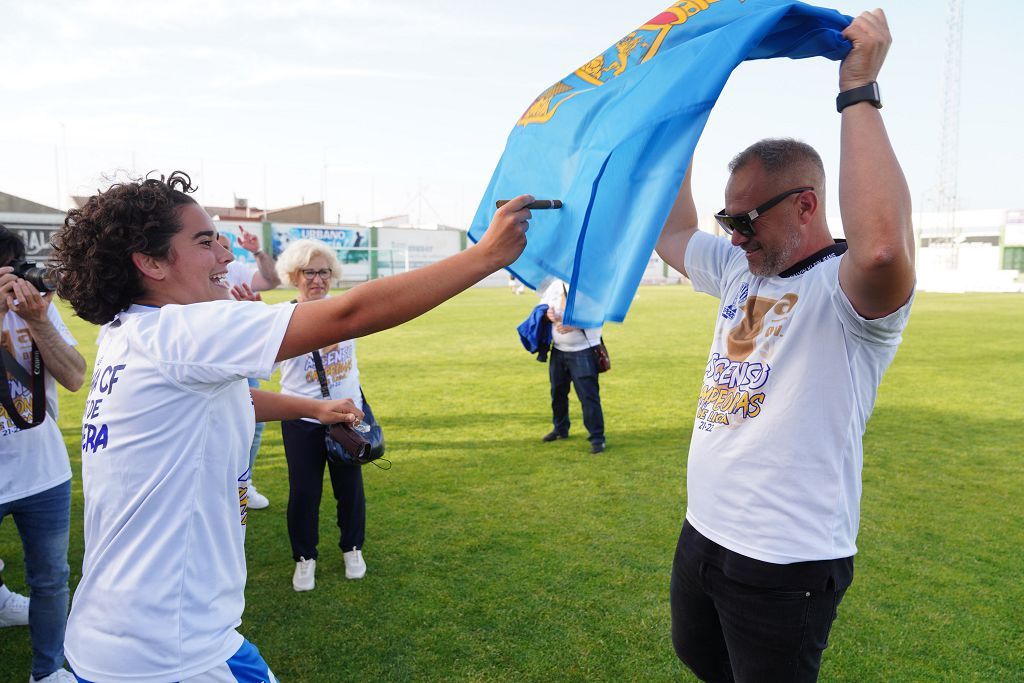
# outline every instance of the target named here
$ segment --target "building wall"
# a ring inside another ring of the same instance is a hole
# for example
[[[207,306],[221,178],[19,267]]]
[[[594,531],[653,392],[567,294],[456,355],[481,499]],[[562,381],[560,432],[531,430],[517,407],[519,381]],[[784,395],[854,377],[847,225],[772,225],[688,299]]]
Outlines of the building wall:
[[[1024,212],[1001,210],[968,210],[956,212],[953,222],[947,215],[930,212],[915,213],[915,231],[918,236],[917,267],[918,289],[924,291],[962,292],[973,291],[1024,291],[1024,283],[1020,279],[1020,268],[1010,267],[1022,263],[1022,259],[1015,259],[1017,244],[1024,250]]]

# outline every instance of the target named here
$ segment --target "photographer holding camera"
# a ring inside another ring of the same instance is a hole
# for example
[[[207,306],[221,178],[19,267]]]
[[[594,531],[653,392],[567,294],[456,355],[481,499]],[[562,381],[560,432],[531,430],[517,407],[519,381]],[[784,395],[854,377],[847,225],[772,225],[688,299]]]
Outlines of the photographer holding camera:
[[[63,668],[63,647],[68,604],[69,565],[67,561],[71,491],[71,467],[57,420],[57,382],[71,391],[77,391],[84,382],[85,360],[74,347],[76,343],[53,304],[45,270],[24,262],[25,248],[20,236],[0,225],[0,299],[4,376],[0,378],[10,389],[0,408],[0,523],[10,514],[18,529],[25,553],[26,581],[30,590],[28,621],[34,656],[30,681],[74,681],[72,674]],[[42,362],[42,392],[33,390],[34,355]],[[10,595],[0,611],[17,609]],[[12,417],[12,407],[20,414]]]

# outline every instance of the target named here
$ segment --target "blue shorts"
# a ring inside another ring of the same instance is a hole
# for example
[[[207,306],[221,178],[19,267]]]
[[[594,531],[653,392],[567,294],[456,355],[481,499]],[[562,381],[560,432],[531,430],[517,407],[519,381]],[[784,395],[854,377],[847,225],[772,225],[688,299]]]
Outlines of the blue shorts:
[[[278,683],[278,679],[272,673],[256,647],[246,639],[242,645],[231,658],[207,671],[184,680],[179,683]],[[91,683],[83,679],[76,675],[76,679],[81,683]]]

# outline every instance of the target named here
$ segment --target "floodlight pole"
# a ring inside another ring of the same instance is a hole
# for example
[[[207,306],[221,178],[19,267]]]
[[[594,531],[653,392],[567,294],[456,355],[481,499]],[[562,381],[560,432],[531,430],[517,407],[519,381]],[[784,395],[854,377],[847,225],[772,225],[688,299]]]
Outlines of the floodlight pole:
[[[958,199],[958,166],[960,90],[962,53],[963,0],[948,0],[947,29],[944,84],[943,111],[941,134],[938,192],[940,230],[939,235],[948,238],[950,242],[950,265],[953,270],[958,269],[958,254],[961,237],[957,221]]]

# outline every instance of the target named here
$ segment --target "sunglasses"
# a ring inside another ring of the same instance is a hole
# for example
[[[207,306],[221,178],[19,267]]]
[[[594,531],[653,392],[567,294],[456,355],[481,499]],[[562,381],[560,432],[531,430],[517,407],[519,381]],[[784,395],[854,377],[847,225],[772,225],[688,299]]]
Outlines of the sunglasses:
[[[308,269],[304,269],[300,271],[306,281],[313,281],[318,275],[322,281],[327,282],[330,278],[332,276],[333,270],[329,268],[319,269],[320,270]]]
[[[724,209],[715,215],[715,219],[727,234],[730,235],[735,231],[747,238],[752,238],[756,234],[753,223],[757,218],[789,196],[807,191],[813,191],[814,187],[800,187],[785,192],[771,199],[749,212],[740,214],[727,214]]]

